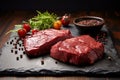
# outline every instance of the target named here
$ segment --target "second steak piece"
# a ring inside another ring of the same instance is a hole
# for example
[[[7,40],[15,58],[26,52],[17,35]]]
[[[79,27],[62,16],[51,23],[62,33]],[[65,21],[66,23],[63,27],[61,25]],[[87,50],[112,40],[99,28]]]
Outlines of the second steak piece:
[[[24,45],[26,53],[31,56],[37,56],[43,54],[49,53],[51,48],[51,46],[52,46],[59,41],[64,40],[68,38],[71,38],[72,36],[69,30],[61,30],[49,29],[45,29],[47,30],[42,30],[33,35],[29,36],[27,36],[24,40]]]
[[[102,58],[104,51],[104,47],[102,43],[98,42],[97,42],[91,37],[87,35],[83,35],[83,36],[73,38],[67,39],[63,41],[58,42],[58,43],[53,46],[52,45],[51,51],[51,55],[50,53],[51,57],[52,57],[60,61],[67,63],[69,63],[77,65],[92,64],[97,60]]]

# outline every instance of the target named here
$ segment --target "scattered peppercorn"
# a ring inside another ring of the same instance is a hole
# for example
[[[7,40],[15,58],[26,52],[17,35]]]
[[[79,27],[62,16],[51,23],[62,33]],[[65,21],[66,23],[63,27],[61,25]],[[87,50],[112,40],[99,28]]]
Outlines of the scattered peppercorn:
[[[44,60],[41,60],[41,65],[44,65]]]
[[[21,48],[22,51],[25,49]]]
[[[15,51],[15,55],[16,54],[19,52]]]
[[[15,45],[14,48],[17,49],[17,45]]]
[[[24,54],[26,54],[24,50],[23,53]]]
[[[13,53],[13,50],[11,50],[11,53]]]
[[[21,53],[20,58],[23,58],[23,55]]]
[[[21,44],[18,45],[21,47]]]
[[[18,39],[16,37],[13,39]]]
[[[16,57],[17,62],[19,59],[19,57]]]
[[[9,44],[9,42],[6,43]]]
[[[11,44],[12,44],[11,40],[10,43]]]
[[[55,61],[55,65],[56,64],[59,62]]]

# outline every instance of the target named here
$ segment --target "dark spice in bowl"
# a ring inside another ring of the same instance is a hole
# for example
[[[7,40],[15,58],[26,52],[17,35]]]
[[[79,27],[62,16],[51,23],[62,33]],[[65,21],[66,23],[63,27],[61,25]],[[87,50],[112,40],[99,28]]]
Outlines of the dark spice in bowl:
[[[96,36],[97,34],[101,29],[104,24],[104,19],[100,17],[92,16],[83,16],[78,18],[77,18],[73,20],[73,22],[76,26],[77,28],[80,32],[80,34],[88,34],[92,36]]]
[[[91,26],[94,25],[94,26],[100,24],[100,21],[96,20],[91,20],[93,19],[89,20],[83,20],[79,22],[78,23],[78,24]]]

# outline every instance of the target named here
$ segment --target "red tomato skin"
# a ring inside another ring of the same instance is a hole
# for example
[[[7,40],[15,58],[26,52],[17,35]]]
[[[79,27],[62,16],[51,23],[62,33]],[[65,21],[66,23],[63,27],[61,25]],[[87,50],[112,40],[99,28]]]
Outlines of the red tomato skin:
[[[62,16],[61,23],[62,21],[63,26],[68,26],[70,22],[70,15],[64,14],[66,15]]]
[[[23,23],[23,28],[26,29],[26,30],[28,33],[31,29],[30,25],[26,23],[24,25]]]
[[[62,19],[61,21],[63,25],[64,26],[65,26],[69,25],[70,21],[68,20],[66,20]]]
[[[18,35],[20,38],[24,38],[25,37],[27,32],[26,33],[26,29],[22,28],[24,29],[19,29],[18,31]]]

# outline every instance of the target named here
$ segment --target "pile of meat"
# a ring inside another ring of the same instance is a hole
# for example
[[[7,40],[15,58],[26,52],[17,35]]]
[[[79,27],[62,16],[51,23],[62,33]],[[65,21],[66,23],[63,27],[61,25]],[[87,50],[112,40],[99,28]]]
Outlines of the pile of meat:
[[[84,64],[92,64],[99,59],[101,59],[103,55],[104,51],[104,47],[102,43],[98,42],[96,42],[93,38],[88,35],[84,35],[77,37],[73,37],[69,30],[60,30],[50,29],[46,29],[48,30],[44,30],[40,31],[33,35],[29,36],[24,39],[24,46],[26,51],[28,55],[33,56],[39,56],[37,55],[45,54],[50,52],[50,56],[53,58],[66,63],[69,63],[77,65]]]

